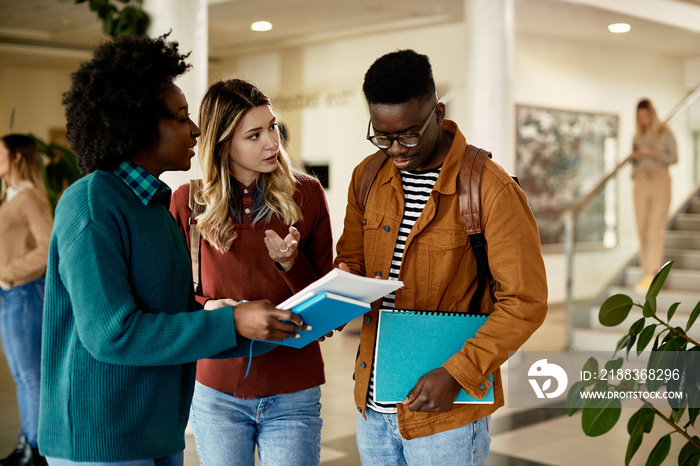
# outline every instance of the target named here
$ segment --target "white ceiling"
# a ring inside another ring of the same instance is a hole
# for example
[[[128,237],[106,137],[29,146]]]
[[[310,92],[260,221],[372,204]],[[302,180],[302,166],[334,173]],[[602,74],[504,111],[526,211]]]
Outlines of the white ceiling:
[[[463,21],[464,15],[464,0],[354,0],[209,0],[209,45],[211,58],[216,59],[260,49],[283,47],[347,36],[428,25]],[[515,17],[517,32],[535,34],[561,39],[582,39],[607,44],[615,43],[658,51],[684,57],[700,57],[700,0],[515,0],[516,10]],[[84,59],[92,44],[104,39],[96,15],[84,4],[75,5],[74,0],[0,0],[0,63],[45,64],[72,63]],[[622,21],[632,24],[632,32],[615,36],[606,30],[608,23]],[[250,23],[263,19],[273,22],[274,28],[264,33],[249,31]]]

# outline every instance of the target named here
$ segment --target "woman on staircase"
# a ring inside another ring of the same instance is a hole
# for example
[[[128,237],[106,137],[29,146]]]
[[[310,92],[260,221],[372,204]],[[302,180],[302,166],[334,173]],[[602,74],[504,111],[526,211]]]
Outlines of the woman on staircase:
[[[671,180],[668,166],[678,161],[676,140],[669,128],[659,120],[655,107],[649,99],[643,99],[637,104],[636,130],[633,140],[633,150],[632,155],[635,209],[640,246],[640,266],[644,275],[634,288],[639,292],[646,292],[655,275],[662,266],[664,245],[664,238],[671,198]]]

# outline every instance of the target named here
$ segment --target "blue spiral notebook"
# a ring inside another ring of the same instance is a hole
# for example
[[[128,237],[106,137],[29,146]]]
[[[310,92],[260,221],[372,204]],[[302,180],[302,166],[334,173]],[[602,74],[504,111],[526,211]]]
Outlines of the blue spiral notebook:
[[[400,403],[422,375],[439,367],[462,348],[467,340],[473,337],[487,319],[486,315],[417,311],[380,311],[375,355],[374,398],[377,403]],[[454,403],[470,403],[487,404],[494,403],[493,384],[482,400],[468,395],[462,388]],[[492,374],[487,379],[492,383]]]
[[[305,323],[312,326],[311,330],[299,332],[301,338],[290,338],[280,341],[268,341],[266,342],[297,348],[301,348],[369,311],[371,307],[369,303],[328,292],[322,292],[291,308],[291,311],[300,315]]]

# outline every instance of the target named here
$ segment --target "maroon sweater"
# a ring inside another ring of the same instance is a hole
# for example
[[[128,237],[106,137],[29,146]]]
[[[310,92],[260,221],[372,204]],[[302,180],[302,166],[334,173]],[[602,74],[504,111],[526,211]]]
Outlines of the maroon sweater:
[[[332,262],[332,236],[327,202],[321,184],[314,178],[304,177],[299,180],[294,198],[302,211],[303,219],[295,224],[301,236],[298,248],[299,253],[292,268],[285,272],[276,267],[264,244],[265,230],[272,229],[283,238],[288,234],[288,226],[277,216],[270,221],[252,224],[252,214],[246,214],[236,228],[237,236],[228,252],[221,254],[208,241],[202,240],[200,253],[202,295],[196,298],[203,303],[208,299],[231,298],[237,300],[250,300],[268,299],[276,305],[330,271]],[[325,382],[323,361],[318,341],[299,349],[281,346],[267,353],[253,357],[248,377],[244,378],[249,358],[221,360],[201,359],[197,366],[197,381],[210,388],[239,395],[260,396],[290,393],[314,387]],[[189,246],[189,183],[178,188],[173,194],[170,209]],[[247,194],[242,194],[244,207],[252,205],[253,200],[250,186]]]

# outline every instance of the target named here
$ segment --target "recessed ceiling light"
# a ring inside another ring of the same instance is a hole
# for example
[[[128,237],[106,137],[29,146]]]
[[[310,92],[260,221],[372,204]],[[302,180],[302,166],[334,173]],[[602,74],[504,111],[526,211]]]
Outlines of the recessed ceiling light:
[[[256,31],[267,31],[271,30],[273,26],[270,22],[266,21],[258,21],[251,24],[251,30]]]
[[[608,27],[609,31],[613,33],[625,33],[630,31],[631,30],[631,26],[629,24],[625,23],[613,23],[615,24],[610,24]]]

